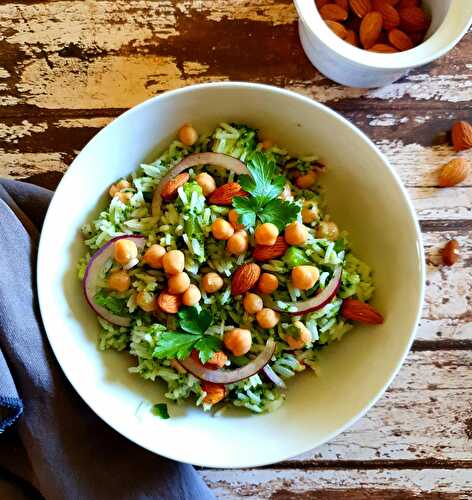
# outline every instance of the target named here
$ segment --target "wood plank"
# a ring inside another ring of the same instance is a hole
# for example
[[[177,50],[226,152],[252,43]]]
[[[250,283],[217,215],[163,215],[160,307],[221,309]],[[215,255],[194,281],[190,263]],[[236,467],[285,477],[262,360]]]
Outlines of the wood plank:
[[[37,108],[54,110],[67,108],[85,110],[109,108],[127,108],[159,92],[191,83],[229,79],[259,81],[283,86],[325,102],[337,102],[339,106],[354,100],[364,102],[402,103],[407,109],[414,103],[440,101],[459,109],[470,104],[472,92],[471,69],[467,55],[472,46],[472,38],[470,34],[447,56],[425,68],[417,69],[398,83],[376,90],[348,89],[328,81],[316,72],[305,57],[299,44],[294,9],[291,2],[268,0],[225,2],[221,0],[143,1],[126,2],[94,1],[81,2],[71,1],[25,4],[0,4],[0,27],[6,34],[0,45],[1,72],[0,99],[5,109],[29,106],[29,111]]]
[[[245,470],[241,471],[223,470],[202,470],[202,476],[210,486],[219,500],[231,500],[244,497],[249,500],[269,499],[276,500],[366,500],[370,499],[381,500],[411,500],[420,498],[424,500],[466,500],[472,498],[472,475],[470,470],[431,469],[425,468],[421,470],[386,470],[381,468],[370,470],[339,470],[335,469],[311,470],[282,470],[276,468],[264,470]]]

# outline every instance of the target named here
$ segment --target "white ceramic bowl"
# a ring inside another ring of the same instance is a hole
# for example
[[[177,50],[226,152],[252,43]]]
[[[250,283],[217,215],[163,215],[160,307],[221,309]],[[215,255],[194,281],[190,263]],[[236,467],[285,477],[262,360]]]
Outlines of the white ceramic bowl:
[[[413,339],[423,297],[423,257],[419,230],[411,204],[397,176],[387,161],[365,135],[346,120],[324,106],[296,94],[277,88],[246,83],[215,83],[184,88],[155,97],[123,114],[93,138],[71,165],[57,189],[43,226],[38,259],[38,286],[41,311],[49,341],[66,376],[87,404],[105,421],[123,435],[153,452],[178,460],[204,466],[223,467],[246,467],[273,463],[304,452],[329,440],[357,420],[383,393],[400,367]],[[305,373],[290,380],[287,401],[282,408],[271,414],[256,416],[236,412],[216,418],[190,406],[170,406],[171,420],[161,420],[150,413],[150,404],[164,401],[162,385],[144,380],[126,371],[136,361],[126,354],[98,352],[96,345],[97,325],[95,316],[85,303],[76,274],[76,263],[85,250],[78,229],[93,216],[104,203],[108,186],[121,176],[129,174],[141,161],[155,157],[156,151],[169,143],[182,123],[190,120],[199,131],[210,131],[222,120],[241,122],[257,127],[283,147],[300,154],[317,152],[330,167],[324,178],[332,214],[341,227],[350,231],[355,251],[374,268],[377,287],[374,304],[387,317],[384,325],[376,327],[359,327],[324,352],[321,360],[322,376]]]
[[[299,16],[299,32],[302,45],[307,56],[315,67],[328,78],[347,86],[368,88],[379,87],[392,83],[406,74],[410,69],[427,64],[443,55],[454,47],[471,26],[472,20],[472,0],[423,0],[423,4],[432,16],[432,22],[425,42],[411,50],[394,54],[382,54],[365,51],[346,43],[332,32],[321,18],[313,0],[294,0]]]

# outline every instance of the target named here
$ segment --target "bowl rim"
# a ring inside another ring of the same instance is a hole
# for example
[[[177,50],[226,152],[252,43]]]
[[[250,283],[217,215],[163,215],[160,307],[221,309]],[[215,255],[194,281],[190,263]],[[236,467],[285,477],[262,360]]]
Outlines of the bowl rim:
[[[472,0],[451,0],[446,16],[434,33],[424,42],[415,48],[402,52],[390,54],[374,53],[354,46],[346,42],[339,37],[325,24],[312,0],[293,0],[300,20],[309,32],[309,36],[315,36],[342,58],[370,69],[396,70],[400,71],[427,64],[442,56],[452,49],[468,31],[472,24]],[[458,20],[463,22],[459,25]]]
[[[304,448],[281,453],[270,461],[252,461],[250,456],[245,462],[231,463],[214,463],[210,460],[190,462],[194,465],[203,467],[233,469],[264,466],[277,463],[307,452],[324,444],[343,432],[365,415],[382,396],[390,385],[402,366],[414,340],[424,301],[425,283],[425,262],[421,231],[413,205],[399,177],[385,156],[367,136],[367,135],[341,115],[321,103],[286,89],[264,84],[245,82],[213,82],[187,86],[157,95],[129,109],[107,125],[91,139],[73,161],[55,191],[60,192],[64,179],[70,176],[81,154],[95,145],[108,130],[131,115],[166,98],[177,98],[182,95],[201,90],[220,88],[231,89],[252,89],[257,91],[274,93],[298,100],[309,106],[313,106],[330,115],[360,137],[379,157],[403,196],[416,236],[417,257],[419,265],[417,279],[419,292],[415,319],[403,351],[391,373],[381,389],[372,397],[366,406],[343,425],[318,441],[308,443]],[[74,389],[91,410],[104,422],[120,434],[141,447],[166,458],[186,463],[185,457],[174,455],[171,449],[157,450],[135,436],[120,427],[119,421],[111,421],[95,404],[69,374],[68,366],[61,363],[59,342],[56,344],[54,332],[55,328],[47,313],[46,295],[41,292],[48,280],[48,276],[42,263],[48,260],[45,240],[54,235],[54,226],[51,222],[56,206],[57,196],[53,196],[44,221],[38,248],[36,278],[39,307],[47,338],[54,354],[64,374]]]

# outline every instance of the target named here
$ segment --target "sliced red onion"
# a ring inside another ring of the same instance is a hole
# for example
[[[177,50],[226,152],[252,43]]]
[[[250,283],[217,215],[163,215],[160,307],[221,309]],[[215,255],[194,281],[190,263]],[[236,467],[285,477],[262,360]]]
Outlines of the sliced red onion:
[[[342,267],[338,266],[334,271],[333,276],[325,288],[319,293],[313,297],[304,301],[294,302],[286,302],[287,308],[281,308],[270,298],[266,299],[267,305],[268,305],[275,310],[282,312],[287,312],[293,315],[303,315],[316,310],[320,309],[330,302],[337,292],[341,281],[342,271]]]
[[[173,168],[166,175],[158,184],[154,191],[152,202],[152,215],[156,217],[160,215],[161,211],[161,202],[162,202],[160,194],[164,185],[170,180],[182,172],[192,167],[206,164],[210,165],[219,166],[231,171],[238,175],[245,174],[250,174],[243,162],[231,156],[220,153],[207,152],[205,153],[195,153],[188,156],[182,160]]]
[[[257,373],[266,366],[274,354],[276,345],[274,339],[269,338],[263,350],[256,358],[244,366],[233,370],[213,370],[205,368],[202,364],[190,357],[178,362],[194,376],[201,380],[218,384],[231,384],[245,379]]]
[[[276,385],[281,388],[285,389],[286,385],[283,380],[279,377],[271,367],[268,363],[263,368],[263,370],[269,379]]]
[[[127,263],[129,264],[124,265],[123,268],[124,270],[128,270],[134,267],[139,263],[139,259],[135,258],[133,258]]]
[[[112,313],[105,308],[95,303],[94,298],[97,292],[97,284],[100,273],[108,259],[113,258],[114,250],[114,245],[118,240],[125,239],[133,240],[139,250],[143,250],[145,245],[146,240],[145,236],[129,235],[115,237],[99,249],[91,258],[87,266],[83,280],[83,289],[85,297],[89,305],[99,316],[113,324],[120,326],[129,326],[131,320],[130,317],[116,315]]]

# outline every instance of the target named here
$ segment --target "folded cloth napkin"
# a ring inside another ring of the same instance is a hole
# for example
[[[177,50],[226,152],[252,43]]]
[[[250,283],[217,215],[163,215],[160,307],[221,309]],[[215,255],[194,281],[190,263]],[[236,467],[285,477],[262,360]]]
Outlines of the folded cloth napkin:
[[[21,484],[31,483],[47,500],[63,499],[106,500],[133,499],[209,499],[214,497],[193,468],[155,455],[139,447],[118,434],[98,418],[83,402],[65,378],[53,355],[44,333],[35,295],[35,272],[36,250],[40,228],[52,193],[36,186],[0,178],[0,480],[0,498],[12,498],[10,490],[1,491],[2,483],[6,489],[6,479],[16,476]]]

